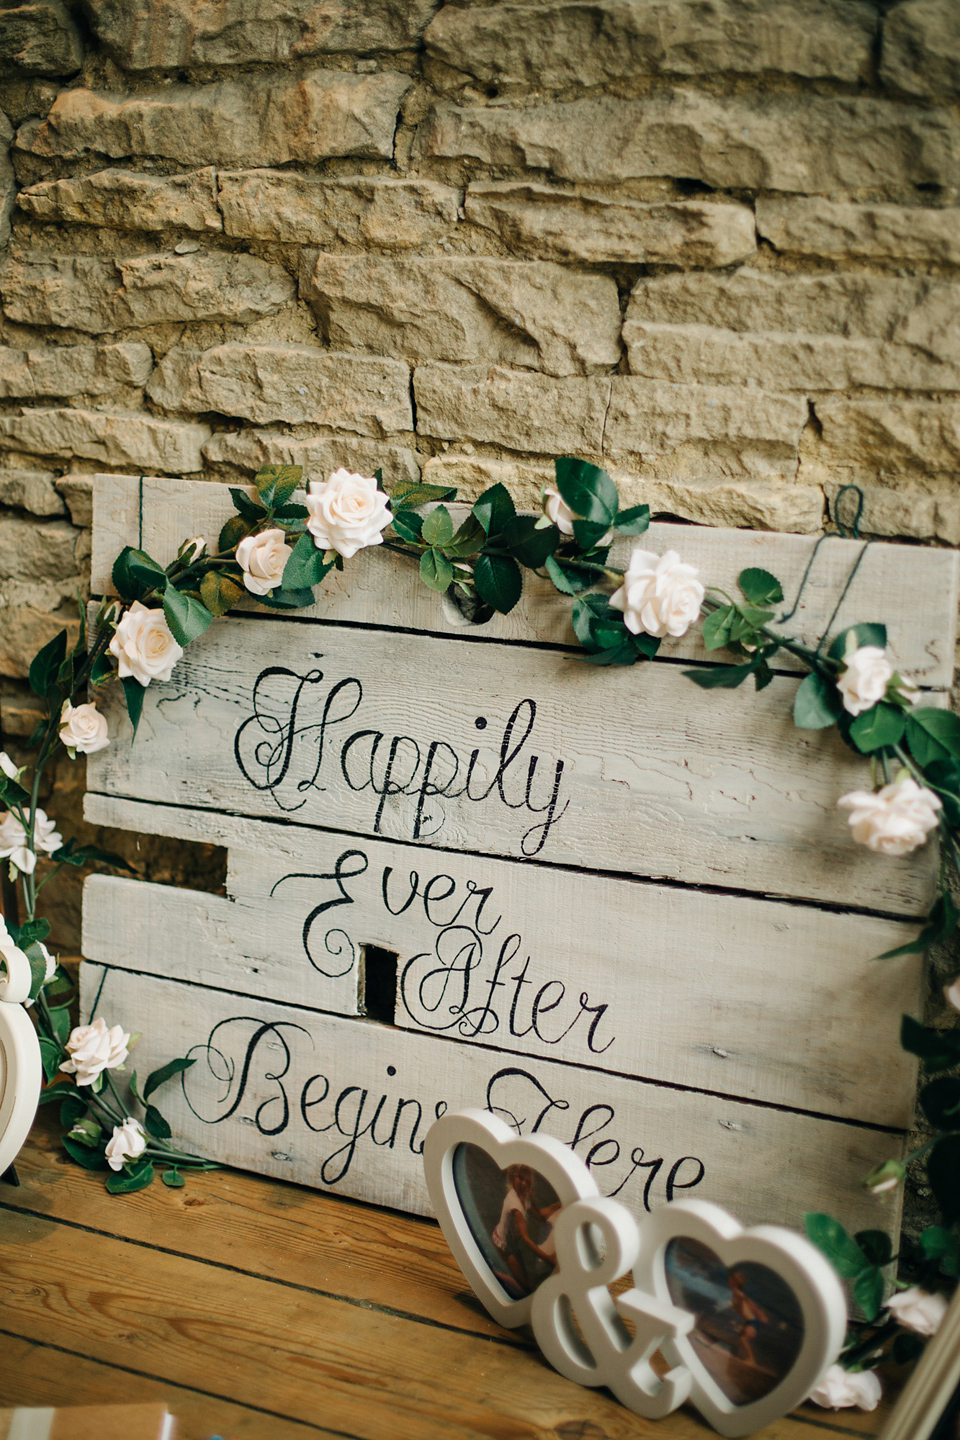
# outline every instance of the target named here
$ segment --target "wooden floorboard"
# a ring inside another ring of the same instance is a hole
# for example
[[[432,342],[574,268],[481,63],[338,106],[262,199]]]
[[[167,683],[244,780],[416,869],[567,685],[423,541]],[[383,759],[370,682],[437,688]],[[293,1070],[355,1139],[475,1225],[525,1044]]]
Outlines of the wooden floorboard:
[[[157,1185],[133,1197],[108,1197],[99,1177],[79,1169],[58,1150],[52,1115],[44,1116],[18,1162],[21,1187],[0,1186],[0,1328],[4,1358],[0,1373],[0,1406],[167,1400],[179,1420],[181,1440],[207,1440],[214,1433],[237,1440],[304,1440],[307,1435],[345,1436],[357,1440],[702,1440],[711,1433],[691,1410],[654,1424],[631,1414],[605,1393],[571,1385],[548,1368],[525,1335],[513,1335],[492,1324],[470,1295],[434,1223],[333,1198],[290,1185],[226,1170],[193,1178],[181,1192]],[[765,1440],[797,1440],[878,1434],[884,1413],[827,1412],[808,1406],[763,1431]]]

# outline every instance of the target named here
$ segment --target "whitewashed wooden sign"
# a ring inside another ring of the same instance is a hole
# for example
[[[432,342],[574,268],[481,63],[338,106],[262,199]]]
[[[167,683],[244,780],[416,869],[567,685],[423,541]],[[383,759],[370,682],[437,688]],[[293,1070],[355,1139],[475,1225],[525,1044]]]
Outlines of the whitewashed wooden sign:
[[[633,670],[596,670],[577,663],[567,607],[535,582],[518,613],[470,628],[390,555],[367,551],[324,586],[316,607],[289,617],[241,609],[193,644],[168,685],[150,686],[135,746],[118,702],[110,724],[122,739],[89,761],[86,816],[96,823],[226,845],[229,857],[226,897],[101,876],[86,881],[83,1005],[145,1032],[151,1060],[196,1047],[175,1123],[190,1142],[213,1157],[402,1208],[425,1208],[417,1147],[425,1124],[446,1107],[486,1106],[574,1145],[612,1192],[639,1214],[680,1190],[733,1207],[747,1221],[798,1223],[804,1209],[827,1209],[855,1228],[896,1218],[857,1188],[863,1173],[899,1150],[912,1113],[916,1067],[897,1045],[900,1013],[920,1005],[920,963],[912,956],[877,966],[871,957],[911,936],[933,893],[933,853],[891,862],[853,845],[836,797],[865,783],[865,767],[830,734],[795,730],[789,711],[797,681],[787,665],[763,694],[698,690],[675,662],[705,658],[692,637]],[[936,696],[951,681],[958,585],[956,553],[872,544],[835,624],[883,619],[897,664]],[[233,505],[221,485],[97,477],[93,569],[105,591],[112,558],[124,544],[141,544],[165,564],[186,534],[214,537]],[[653,525],[645,544],[678,549],[721,585],[752,563],[774,571],[795,592],[814,543],[803,537]],[[861,543],[833,540],[822,546],[790,632],[816,639],[830,617]]]

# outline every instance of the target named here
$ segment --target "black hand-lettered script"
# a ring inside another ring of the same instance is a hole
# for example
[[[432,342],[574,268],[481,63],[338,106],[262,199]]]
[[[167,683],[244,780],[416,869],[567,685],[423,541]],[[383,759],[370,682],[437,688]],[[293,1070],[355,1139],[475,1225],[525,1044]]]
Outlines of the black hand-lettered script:
[[[259,791],[268,792],[281,810],[293,813],[306,805],[312,793],[335,789],[373,796],[372,831],[379,835],[386,811],[399,820],[414,840],[438,836],[445,822],[442,800],[494,804],[525,815],[543,816],[518,836],[522,855],[537,856],[570,802],[559,801],[565,761],[556,759],[551,776],[540,777],[541,756],[530,751],[538,706],[531,697],[518,700],[500,728],[499,741],[492,746],[477,745],[464,754],[446,739],[387,733],[379,728],[348,728],[364,702],[362,680],[351,676],[331,681],[320,668],[302,675],[286,667],[272,666],[261,671],[252,690],[252,713],[239,725],[234,742],[235,761],[246,780]],[[483,732],[491,722],[483,714],[473,722]]]

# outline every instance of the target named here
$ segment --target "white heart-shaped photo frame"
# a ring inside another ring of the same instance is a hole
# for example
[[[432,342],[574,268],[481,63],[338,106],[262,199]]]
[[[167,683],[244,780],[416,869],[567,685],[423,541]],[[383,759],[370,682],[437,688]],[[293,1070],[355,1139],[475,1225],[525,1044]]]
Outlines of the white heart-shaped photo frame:
[[[762,1226],[746,1229],[722,1208],[701,1200],[676,1201],[645,1218],[640,1229],[641,1249],[633,1274],[637,1288],[690,1311],[697,1319],[691,1332],[663,1342],[662,1350],[669,1363],[686,1367],[692,1376],[689,1399],[721,1436],[746,1436],[775,1420],[803,1401],[842,1348],[847,1324],[846,1304],[841,1284],[824,1256],[801,1235],[780,1227]]]
[[[431,1127],[424,1142],[423,1161],[428,1191],[446,1241],[478,1299],[495,1321],[511,1329],[528,1322],[536,1286],[553,1268],[545,1261],[538,1279],[536,1269],[521,1271],[518,1250],[535,1258],[538,1250],[549,1245],[553,1219],[561,1208],[577,1200],[598,1197],[599,1191],[586,1166],[567,1145],[548,1136],[519,1137],[504,1121],[478,1108],[444,1116]],[[539,1225],[539,1246],[528,1222],[534,1214]],[[520,1229],[522,1245],[510,1238]],[[533,1181],[520,1172],[533,1171]]]

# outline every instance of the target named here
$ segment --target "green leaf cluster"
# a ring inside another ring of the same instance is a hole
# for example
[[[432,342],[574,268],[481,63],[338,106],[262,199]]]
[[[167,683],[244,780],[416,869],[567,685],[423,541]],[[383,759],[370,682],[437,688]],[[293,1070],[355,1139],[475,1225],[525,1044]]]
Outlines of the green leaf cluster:
[[[960,1074],[940,1074],[922,1086],[919,1096],[919,1103],[929,1126],[940,1134],[925,1148],[927,1176],[945,1223],[950,1226],[960,1221]],[[927,1072],[954,1071],[960,1069],[960,1029],[942,1030],[924,1025],[909,1015],[903,1015],[900,1041],[904,1049],[919,1058]]]
[[[878,1230],[863,1230],[852,1237],[839,1222],[827,1214],[815,1212],[805,1214],[804,1221],[807,1236],[824,1254],[840,1277],[849,1282],[853,1296],[868,1321],[875,1320],[883,1306],[885,1282],[884,1270],[894,1259],[891,1239],[885,1232]]]
[[[752,676],[756,690],[764,689],[773,679],[771,662],[783,643],[780,638],[770,633],[767,627],[775,620],[775,611],[767,607],[780,603],[784,598],[781,584],[769,571],[750,566],[739,574],[738,585],[744,598],[740,601],[728,599],[726,604],[716,606],[704,620],[701,632],[705,648],[710,651],[724,649],[743,658],[743,663],[696,668],[683,672],[703,689],[737,688]]]

